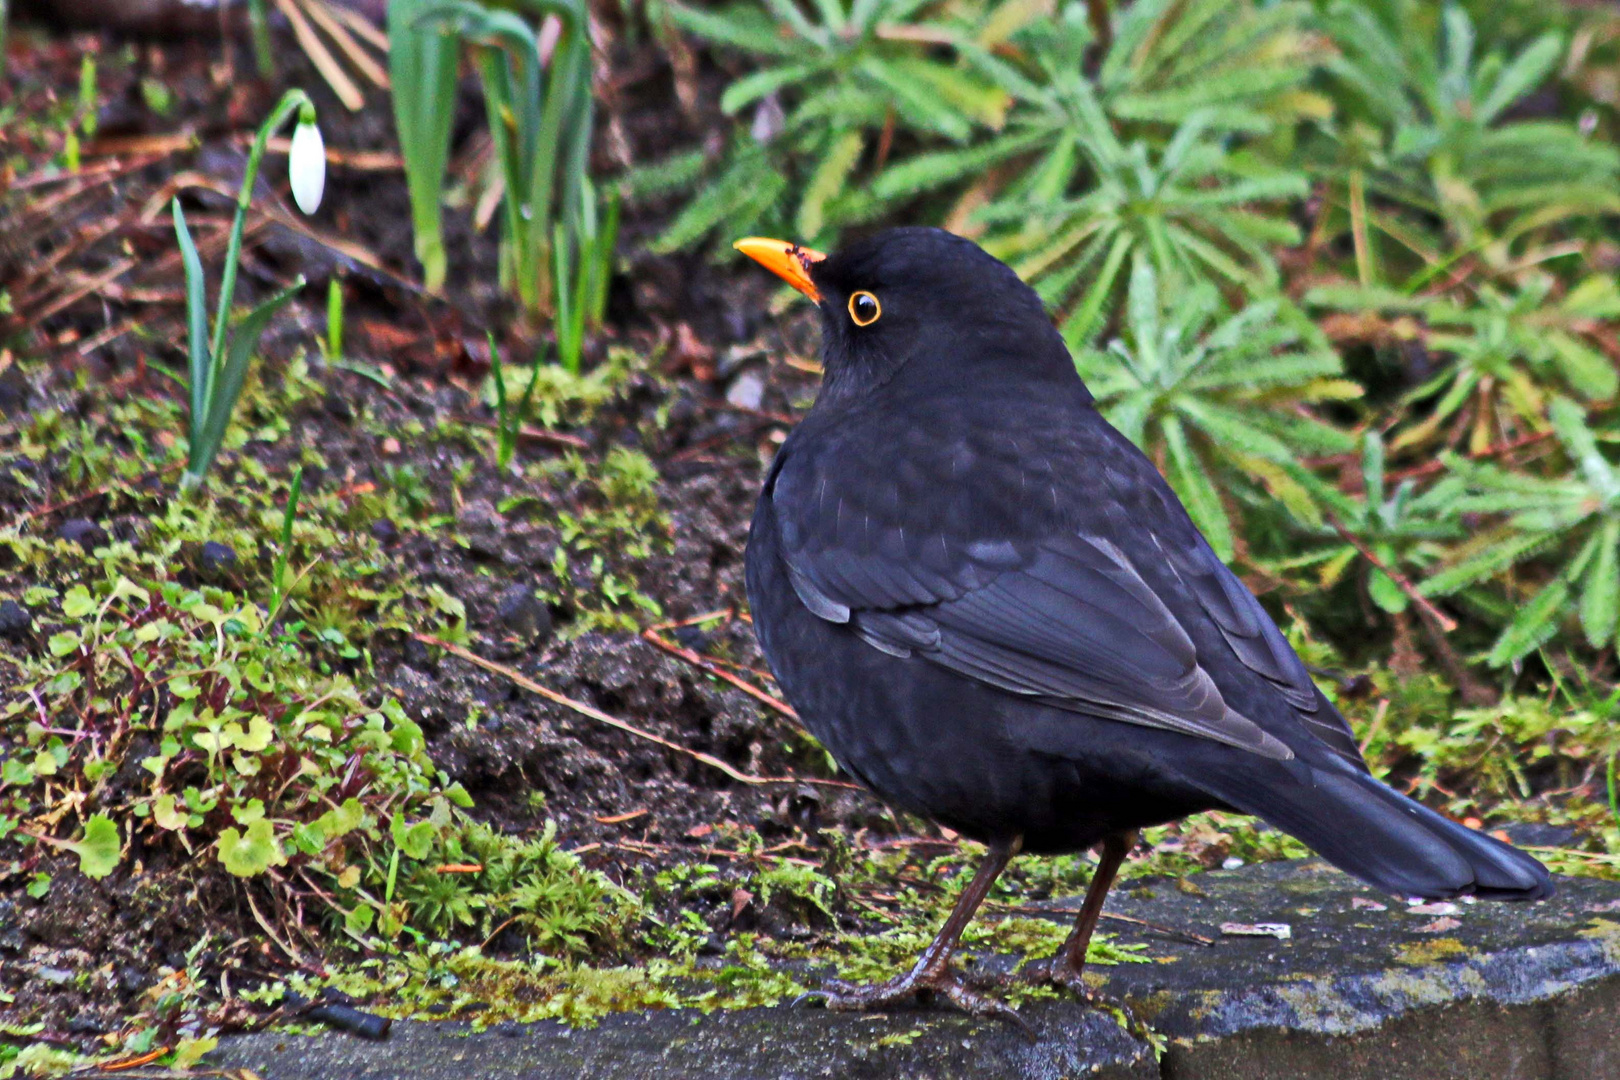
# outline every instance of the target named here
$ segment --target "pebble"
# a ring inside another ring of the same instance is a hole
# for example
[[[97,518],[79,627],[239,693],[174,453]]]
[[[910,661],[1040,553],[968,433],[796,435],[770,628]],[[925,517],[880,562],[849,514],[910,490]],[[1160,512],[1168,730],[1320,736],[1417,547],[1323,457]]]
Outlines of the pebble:
[[[523,638],[546,637],[551,633],[552,621],[549,610],[536,598],[532,589],[528,586],[518,585],[505,590],[497,600],[497,615],[503,625],[510,633]]]
[[[336,392],[329,392],[324,396],[323,407],[329,415],[342,422],[347,422],[353,419],[354,413],[352,404],[348,398]]]
[[[746,369],[732,381],[726,392],[726,401],[735,407],[753,410],[759,409],[763,401],[765,386],[764,378],[756,371]]]
[[[77,543],[88,553],[107,543],[108,537],[106,531],[96,523],[86,518],[72,518],[63,522],[57,529],[57,536],[62,540],[72,543]]]
[[[464,504],[458,517],[460,525],[465,529],[472,531],[485,531],[497,528],[503,523],[503,519],[490,501],[486,499],[473,499]]]
[[[476,555],[491,558],[499,556],[503,545],[500,533],[504,520],[488,499],[475,499],[465,504],[459,516],[458,522],[466,536],[468,549]]]
[[[228,574],[235,566],[238,560],[237,553],[229,545],[215,541],[208,541],[202,547],[198,562],[199,569],[206,575],[217,576]]]
[[[13,600],[0,600],[0,636],[15,638],[25,635],[31,628],[32,618],[27,609]]]
[[[678,644],[692,652],[703,653],[708,649],[709,639],[705,631],[698,625],[689,625],[674,628],[671,633]]]
[[[118,983],[120,991],[127,996],[132,996],[140,992],[150,985],[152,980],[147,974],[138,968],[131,965],[125,965],[118,970]]]

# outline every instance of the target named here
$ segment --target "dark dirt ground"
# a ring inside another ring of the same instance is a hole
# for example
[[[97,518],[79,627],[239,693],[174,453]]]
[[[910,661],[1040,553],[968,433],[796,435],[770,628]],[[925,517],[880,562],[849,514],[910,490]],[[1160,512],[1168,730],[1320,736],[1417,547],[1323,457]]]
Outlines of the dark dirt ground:
[[[568,605],[540,612],[538,631],[519,640],[501,614],[503,595],[548,579],[558,532],[550,513],[579,495],[562,483],[510,517],[494,507],[523,488],[496,470],[490,453],[389,439],[391,426],[452,415],[488,425],[494,414],[475,394],[489,366],[483,331],[511,321],[496,281],[495,230],[475,233],[465,211],[448,214],[451,286],[443,301],[414,289],[407,196],[398,168],[333,169],[312,232],[364,248],[357,260],[275,223],[250,232],[239,305],[306,275],[312,284],[265,339],[271,373],[318,330],[327,275],[344,280],[350,357],[393,377],[391,391],[343,369],[313,367],[324,392],[287,418],[293,438],[244,448],[274,472],[304,445],[318,446],[334,468],[305,476],[309,496],[416,471],[432,502],[423,513],[449,515],[459,528],[428,529],[382,519],[371,526],[397,575],[442,588],[465,603],[472,648],[660,736],[764,776],[805,770],[804,745],[784,717],[629,632],[567,635]],[[0,366],[1,446],[42,409],[96,423],[103,395],[174,395],[177,384],[152,369],[183,367],[181,285],[166,211],[172,178],[192,169],[235,190],[250,131],[281,91],[244,73],[249,57],[238,47],[235,78],[222,78],[218,42],[123,42],[97,35],[13,34],[9,107],[37,118],[74,93],[83,54],[100,56],[101,120],[85,151],[87,180],[22,173],[1,202],[0,280],[17,302],[9,328],[49,361],[25,370],[8,352]],[[809,355],[814,330],[803,318],[782,328],[763,319],[772,287],[742,267],[639,253],[637,242],[660,222],[658,207],[627,213],[604,342],[655,359],[588,427],[563,435],[589,460],[620,444],[640,448],[657,466],[668,535],[637,576],[670,621],[742,604],[742,547],[761,470],[792,412],[814,394],[814,376],[781,361]],[[394,631],[366,642],[380,687],[394,692],[427,732],[433,759],[474,796],[478,815],[513,831],[555,820],[568,848],[590,850],[589,862],[624,878],[627,868],[697,857],[710,845],[688,834],[734,822],[777,840],[826,826],[894,832],[895,820],[864,794],[834,787],[741,786],[698,762],[604,727]],[[252,932],[238,889],[183,863],[96,885],[78,876],[62,856],[49,904],[23,897],[21,875],[0,892],[0,956],[38,966],[106,974],[83,989],[0,978],[19,994],[13,1009],[71,1037],[112,1029],[115,1012],[205,931]],[[643,40],[610,46],[603,72],[612,108],[601,141],[636,162],[693,137],[663,53]],[[63,459],[43,459],[26,478],[0,476],[0,515],[45,533],[81,523],[137,543],[151,507],[114,494],[82,498]],[[347,113],[289,45],[280,84],[306,86],[316,99],[329,149],[396,153],[387,101],[377,94],[361,114]],[[677,630],[681,645],[762,670],[748,623],[735,617],[714,628]],[[205,191],[193,204],[193,229],[223,241],[225,200]],[[11,159],[49,160],[50,131],[33,140],[18,124],[0,146]],[[267,157],[256,205],[287,207],[284,158]],[[760,408],[729,406],[724,391],[741,372],[765,381]],[[130,272],[63,304],[67,281],[96,276],[128,256]],[[465,151],[484,110],[464,81],[456,146]],[[141,84],[155,78],[175,92],[173,111],[160,117],[143,103]],[[526,439],[519,464],[575,450],[557,440]],[[506,339],[508,358],[537,344],[520,329]],[[31,583],[0,569],[0,593],[16,593]],[[195,134],[195,149],[162,142],[176,131]],[[214,490],[228,494],[231,469],[224,460]]]

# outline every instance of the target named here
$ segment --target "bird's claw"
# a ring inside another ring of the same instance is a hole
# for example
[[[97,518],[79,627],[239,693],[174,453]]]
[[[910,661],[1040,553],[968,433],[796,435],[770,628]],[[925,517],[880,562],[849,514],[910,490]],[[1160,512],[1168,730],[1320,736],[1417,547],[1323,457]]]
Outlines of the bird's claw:
[[[1070,964],[1061,952],[1046,960],[1028,962],[1011,976],[1012,980],[1034,985],[1051,987],[1070,992],[1087,1004],[1097,1004],[1100,998],[1084,981],[1081,970]]]
[[[1046,960],[1027,963],[1011,977],[1015,981],[1065,990],[1074,995],[1083,1005],[1111,1014],[1131,1035],[1150,1043],[1156,1043],[1156,1037],[1149,1027],[1124,1001],[1090,987],[1083,980],[1082,972],[1060,953]]]
[[[909,972],[880,984],[858,984],[829,979],[821,989],[802,996],[800,1000],[813,996],[820,997],[828,1009],[836,1011],[865,1011],[932,998],[944,1000],[970,1016],[996,1018],[1011,1022],[1033,1038],[1033,1029],[1010,1005],[970,987],[948,969],[932,973]]]

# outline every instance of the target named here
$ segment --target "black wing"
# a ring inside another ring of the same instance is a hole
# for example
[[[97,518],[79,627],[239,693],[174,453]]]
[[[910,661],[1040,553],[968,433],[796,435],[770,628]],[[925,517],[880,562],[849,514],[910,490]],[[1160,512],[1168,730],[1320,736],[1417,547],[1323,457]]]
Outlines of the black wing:
[[[996,687],[1090,715],[1177,731],[1281,759],[1309,735],[1359,768],[1365,767],[1343,718],[1325,701],[1263,608],[1208,547],[1152,464],[1088,408],[1079,419],[1071,408],[1044,421],[1026,402],[1017,404],[1019,424],[984,422],[999,411],[981,402],[980,421],[940,414],[928,428],[884,433],[880,418],[844,416],[836,425],[807,421],[783,449],[769,487],[790,580],[804,605],[824,620],[847,624],[873,647],[901,656],[915,655]]]

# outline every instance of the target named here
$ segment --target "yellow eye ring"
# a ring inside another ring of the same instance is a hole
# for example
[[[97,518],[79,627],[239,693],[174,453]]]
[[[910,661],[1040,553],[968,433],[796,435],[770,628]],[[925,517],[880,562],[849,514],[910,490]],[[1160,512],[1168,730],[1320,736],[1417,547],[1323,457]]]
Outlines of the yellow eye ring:
[[[852,294],[848,303],[848,311],[853,322],[858,326],[864,327],[873,324],[881,315],[882,311],[880,303],[874,294],[863,290]]]

